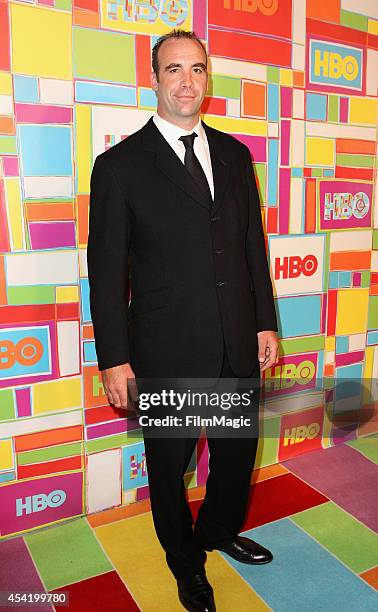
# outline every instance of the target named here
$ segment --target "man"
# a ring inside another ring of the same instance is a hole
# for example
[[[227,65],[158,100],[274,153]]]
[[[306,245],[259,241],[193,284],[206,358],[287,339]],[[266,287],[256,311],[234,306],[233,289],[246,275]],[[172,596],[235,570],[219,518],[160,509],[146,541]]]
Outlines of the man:
[[[241,380],[259,376],[260,372],[277,362],[277,328],[272,289],[266,257],[258,194],[248,149],[231,136],[208,127],[200,119],[200,110],[207,88],[207,56],[205,48],[194,33],[174,30],[157,40],[152,53],[152,86],[157,96],[157,112],[144,127],[96,158],[91,180],[90,227],[88,243],[88,268],[91,308],[99,367],[109,402],[118,407],[127,408],[127,381],[153,377],[181,378],[234,377]],[[192,518],[185,496],[183,478],[197,441],[195,437],[155,438],[144,435],[152,512],[157,535],[166,553],[167,563],[177,580],[180,601],[186,609],[200,611],[215,610],[213,593],[204,570],[205,550],[218,549],[245,563],[266,563],[272,560],[272,554],[256,542],[237,536],[244,519],[257,443],[257,435],[242,439],[209,437],[210,468],[205,497],[193,531]],[[129,278],[131,282],[131,302],[128,306]]]

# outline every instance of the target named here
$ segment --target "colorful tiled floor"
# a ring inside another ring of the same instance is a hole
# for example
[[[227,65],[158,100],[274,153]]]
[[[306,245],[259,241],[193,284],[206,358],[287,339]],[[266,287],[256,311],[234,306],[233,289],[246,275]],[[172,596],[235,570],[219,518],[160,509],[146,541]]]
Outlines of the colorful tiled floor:
[[[206,571],[215,593],[218,612],[228,612],[233,609],[243,612],[263,611],[290,612],[295,610],[332,612],[341,609],[357,612],[377,612],[378,606],[378,437],[371,437],[302,455],[281,464],[263,469],[254,474],[255,483],[251,490],[251,502],[244,526],[244,533],[271,549],[274,555],[274,562],[260,567],[241,564],[218,552],[208,553]],[[156,538],[150,512],[118,520],[106,521],[98,516],[78,519],[37,531],[0,543],[0,591],[68,591],[70,600],[69,610],[80,612],[134,611],[153,612],[178,612],[183,609],[178,600],[175,582],[165,563],[165,556]],[[195,517],[201,501],[191,501],[192,512]],[[33,612],[50,608],[33,606]]]

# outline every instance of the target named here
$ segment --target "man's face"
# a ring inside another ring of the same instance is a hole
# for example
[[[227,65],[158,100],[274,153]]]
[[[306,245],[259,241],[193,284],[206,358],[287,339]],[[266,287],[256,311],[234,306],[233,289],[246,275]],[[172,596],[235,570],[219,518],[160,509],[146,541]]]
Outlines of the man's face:
[[[200,110],[207,88],[207,74],[205,53],[198,42],[188,39],[171,39],[164,42],[161,46],[158,53],[159,63],[159,82],[154,71],[152,75],[152,88],[156,92],[158,100],[157,110],[160,116],[174,124],[184,127],[190,124],[196,125]]]

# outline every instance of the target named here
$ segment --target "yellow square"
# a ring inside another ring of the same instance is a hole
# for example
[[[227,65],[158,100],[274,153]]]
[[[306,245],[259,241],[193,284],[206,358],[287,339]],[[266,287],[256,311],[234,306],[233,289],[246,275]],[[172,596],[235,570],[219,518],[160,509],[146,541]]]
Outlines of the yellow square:
[[[38,383],[33,386],[32,391],[34,415],[41,414],[69,409],[80,408],[82,405],[82,379],[78,377],[68,377],[55,381],[51,381],[43,383]]]
[[[370,124],[376,126],[377,120],[377,99],[350,97],[349,118],[349,122],[357,124]]]
[[[335,142],[333,139],[313,137],[308,137],[306,140],[306,165],[329,166],[335,166]]]
[[[0,94],[7,95],[12,95],[13,91],[12,86],[12,78],[11,73],[0,71]]]
[[[71,14],[34,6],[29,6],[12,2],[10,3],[12,38],[12,72],[28,75],[37,75],[43,77],[53,77],[63,79],[72,79],[72,46],[71,42],[72,18]]]
[[[79,297],[78,286],[57,286],[56,289],[56,303],[70,303],[79,301]]]
[[[9,470],[14,467],[13,452],[12,441],[9,439],[5,440],[0,440],[0,470]]]
[[[280,73],[280,84],[286,86],[293,86],[292,70],[283,68],[281,68]]]
[[[358,333],[362,333],[366,331],[367,324],[369,293],[369,288],[356,288],[352,289],[338,290],[337,309],[336,335],[346,335]]]
[[[378,20],[370,19],[368,19],[368,32],[371,34],[378,35]]]
[[[335,349],[336,343],[335,336],[325,337],[325,350],[328,351],[334,351]]]

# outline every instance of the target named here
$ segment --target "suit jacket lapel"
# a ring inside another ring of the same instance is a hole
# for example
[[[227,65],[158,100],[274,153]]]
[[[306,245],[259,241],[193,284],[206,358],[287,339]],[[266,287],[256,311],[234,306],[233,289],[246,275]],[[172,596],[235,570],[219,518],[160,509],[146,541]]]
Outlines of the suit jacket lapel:
[[[230,177],[230,163],[227,159],[223,144],[216,132],[202,121],[202,124],[205,130],[209,145],[213,175],[214,189],[214,202],[212,210],[214,212],[218,211],[224,200],[224,196]]]
[[[154,151],[156,156],[155,161],[156,165],[165,175],[199,204],[209,210],[211,205],[207,197],[196,184],[181,161],[155,125],[151,117],[144,129],[143,137],[144,145],[147,150]]]

